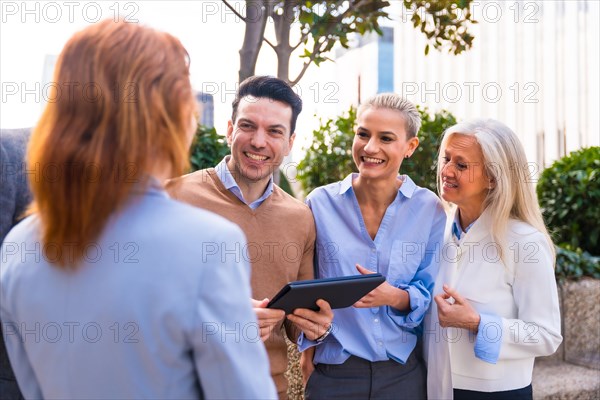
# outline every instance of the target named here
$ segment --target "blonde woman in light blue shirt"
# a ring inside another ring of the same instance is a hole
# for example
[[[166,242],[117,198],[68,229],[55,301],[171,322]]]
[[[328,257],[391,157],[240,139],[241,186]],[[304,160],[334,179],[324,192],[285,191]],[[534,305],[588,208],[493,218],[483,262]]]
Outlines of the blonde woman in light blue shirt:
[[[389,398],[424,398],[426,394],[426,375],[421,349],[421,323],[432,300],[431,292],[437,272],[446,216],[439,200],[432,192],[416,185],[408,175],[398,175],[402,162],[413,154],[418,145],[417,133],[421,123],[420,114],[414,105],[396,94],[386,93],[370,98],[358,109],[355,135],[352,148],[353,158],[359,172],[351,174],[341,181],[315,189],[306,200],[314,215],[317,233],[316,248],[317,275],[321,278],[336,277],[378,272],[385,276],[386,281],[349,308],[334,310],[332,333],[319,343],[304,340],[300,345],[301,350],[309,349],[302,359],[305,376],[310,375],[306,388],[306,399]]]

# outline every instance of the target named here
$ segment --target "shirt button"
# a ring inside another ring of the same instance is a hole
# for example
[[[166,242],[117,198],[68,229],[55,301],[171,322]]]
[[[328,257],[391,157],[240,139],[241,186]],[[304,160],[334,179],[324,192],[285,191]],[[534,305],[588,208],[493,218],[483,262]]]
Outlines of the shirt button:
[[[379,341],[378,344],[379,346],[383,346],[383,342]]]
[[[378,323],[379,321],[376,317],[374,320],[375,323]]]

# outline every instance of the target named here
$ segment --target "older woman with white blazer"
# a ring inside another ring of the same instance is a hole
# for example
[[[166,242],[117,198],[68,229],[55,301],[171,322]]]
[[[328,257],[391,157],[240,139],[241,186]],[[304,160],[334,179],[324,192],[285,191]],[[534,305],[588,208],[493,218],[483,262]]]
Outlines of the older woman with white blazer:
[[[535,357],[552,354],[562,341],[557,290],[554,274],[555,256],[552,243],[544,224],[533,188],[528,179],[526,155],[516,135],[506,125],[494,120],[475,120],[453,126],[446,131],[442,140],[438,170],[439,191],[443,200],[450,205],[451,215],[448,219],[440,268],[434,288],[434,303],[427,317],[424,335],[428,370],[428,399],[532,399],[532,372]]]

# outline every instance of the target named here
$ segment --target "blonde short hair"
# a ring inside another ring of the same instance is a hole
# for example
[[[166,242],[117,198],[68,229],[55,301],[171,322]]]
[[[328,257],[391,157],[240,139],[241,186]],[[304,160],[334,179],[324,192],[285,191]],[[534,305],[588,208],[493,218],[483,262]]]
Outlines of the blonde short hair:
[[[416,136],[421,126],[421,116],[415,105],[411,102],[399,95],[394,93],[381,93],[369,98],[359,106],[357,113],[357,117],[368,108],[396,110],[402,114],[405,120],[406,126],[407,139],[411,138]]]

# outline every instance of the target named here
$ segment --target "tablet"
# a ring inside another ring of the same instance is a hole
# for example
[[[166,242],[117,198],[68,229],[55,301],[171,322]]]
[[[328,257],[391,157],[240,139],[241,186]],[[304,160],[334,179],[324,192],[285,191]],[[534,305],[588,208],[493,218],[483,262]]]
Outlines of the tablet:
[[[305,308],[318,311],[319,307],[315,304],[318,299],[322,299],[328,302],[332,309],[344,308],[352,305],[385,281],[385,279],[379,272],[374,274],[329,278],[310,280],[291,282],[285,285],[273,298],[267,305],[267,308],[282,309],[288,314],[292,313],[295,308]]]

